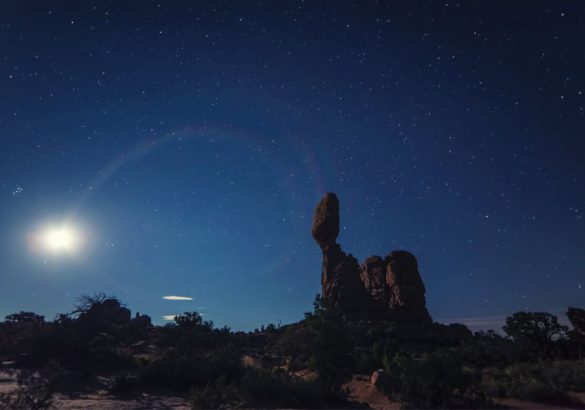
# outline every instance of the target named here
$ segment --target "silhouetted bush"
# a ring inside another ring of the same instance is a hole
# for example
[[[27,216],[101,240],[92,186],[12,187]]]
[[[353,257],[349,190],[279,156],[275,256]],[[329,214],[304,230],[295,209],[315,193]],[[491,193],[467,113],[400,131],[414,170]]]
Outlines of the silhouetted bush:
[[[39,370],[22,369],[17,372],[17,381],[18,387],[16,391],[7,393],[0,394],[0,409],[13,410],[13,409],[34,410],[41,410],[53,408],[53,397],[54,393],[60,386],[62,368],[54,361],[49,363]]]
[[[226,383],[225,377],[221,377],[209,383],[205,387],[192,390],[190,397],[191,404],[193,409],[207,409],[230,408],[239,408],[244,404],[241,391],[238,385],[234,382]]]
[[[136,390],[139,385],[140,380],[137,376],[125,373],[121,373],[116,375],[113,380],[108,390],[110,394],[118,396],[126,396],[132,394]]]
[[[456,324],[444,325],[436,323],[418,323],[402,323],[398,324],[394,323],[386,324],[386,329],[378,327],[378,337],[372,337],[370,343],[373,347],[373,356],[380,364],[384,357],[391,357],[397,354],[402,354],[410,356],[418,356],[432,353],[439,348],[448,349],[458,349],[466,341],[471,341],[473,337],[472,333],[464,325]]]
[[[262,406],[292,408],[310,408],[315,406],[326,398],[325,392],[314,382],[305,381],[295,377],[289,377],[283,372],[270,372],[252,369],[248,369],[241,381],[242,389],[249,405],[254,406]]]
[[[532,355],[532,357],[552,358],[559,355],[559,351],[555,343],[567,337],[568,327],[559,324],[557,317],[545,312],[518,312],[505,319],[506,323],[503,329],[507,335],[520,345],[524,351]]]
[[[353,363],[353,351],[354,347],[349,338],[350,331],[346,324],[344,317],[335,309],[317,296],[314,303],[314,313],[306,315],[305,321],[310,335],[310,343],[311,353],[310,362],[311,368],[317,372],[317,381],[323,389],[333,392],[339,392],[342,384],[351,378]]]
[[[0,324],[0,359],[4,361],[9,360],[15,360],[25,365],[37,364],[37,356],[42,355],[43,345],[43,337],[47,330],[48,325],[45,321],[43,316],[37,315],[31,312],[20,312],[6,316],[6,321]]]
[[[272,348],[284,359],[280,364],[286,368],[288,372],[292,374],[298,370],[309,367],[309,360],[311,350],[309,344],[309,333],[306,327],[302,323],[287,326],[281,336],[276,341],[276,345]]]
[[[462,340],[460,349],[467,362],[477,368],[508,366],[515,362],[527,360],[528,356],[522,351],[521,347],[508,338],[505,338],[492,331],[475,333],[473,337]]]
[[[233,342],[228,328],[214,329],[212,322],[206,321],[196,312],[188,312],[175,318],[175,322],[166,326],[160,330],[157,340],[157,345],[162,348],[162,354],[151,361],[144,372],[144,378],[149,383],[171,387],[177,389],[186,389],[196,386],[202,386],[223,376],[228,382],[238,377],[242,370],[241,358],[243,353]]]
[[[343,408],[353,407],[342,394],[323,390],[317,382],[304,380],[294,377],[288,377],[284,371],[270,371],[247,368],[242,377],[236,381],[228,382],[222,377],[204,387],[192,391],[191,400],[194,408],[234,408],[238,407],[253,408]]]
[[[448,350],[439,350],[431,354],[415,357],[399,354],[392,357],[387,357],[384,361],[384,365],[387,375],[385,382],[380,386],[389,396],[401,402],[405,408],[474,408],[485,407],[489,405],[489,401],[480,389],[480,374],[474,369],[467,366],[464,359],[455,352]]]
[[[487,395],[498,397],[507,397],[528,400],[550,400],[569,399],[565,391],[585,391],[585,361],[542,361],[537,363],[526,363],[518,364],[502,369],[495,368],[487,369],[484,373],[482,384]]]
[[[144,371],[144,379],[151,384],[170,387],[176,389],[186,389],[196,386],[202,386],[211,381],[223,376],[229,381],[236,379],[242,371],[241,358],[241,351],[227,344],[216,349],[194,352],[187,354],[171,351],[152,361]]]
[[[230,329],[226,327],[219,329],[214,328],[213,322],[203,320],[199,313],[195,312],[186,312],[175,317],[174,321],[159,329],[156,339],[156,343],[159,347],[164,348],[171,347],[184,353],[188,353],[193,351],[212,348],[232,342]]]
[[[148,316],[131,317],[131,312],[115,298],[98,294],[80,298],[73,312],[61,315],[51,323],[33,312],[21,312],[10,315],[0,325],[0,361],[11,361],[20,369],[19,388],[13,395],[2,395],[0,401],[10,408],[42,408],[50,405],[53,391],[85,386],[93,373],[111,375],[116,372],[107,388],[110,393],[125,396],[150,385],[185,392],[190,390],[194,407],[283,407],[294,408],[349,407],[342,385],[356,374],[370,374],[374,369],[384,368],[385,372],[378,385],[388,395],[406,407],[427,408],[458,408],[491,406],[490,397],[498,396],[532,400],[568,400],[566,390],[585,390],[585,361],[581,360],[585,346],[582,334],[574,330],[570,332],[550,314],[519,312],[508,318],[505,329],[509,336],[503,337],[492,331],[472,334],[465,326],[383,320],[369,321],[352,321],[317,296],[312,313],[307,313],[301,322],[285,326],[269,325],[256,332],[232,332],[226,327],[219,329],[196,312],[188,312],[177,316],[173,323],[153,327]],[[48,371],[63,366],[62,372]]]

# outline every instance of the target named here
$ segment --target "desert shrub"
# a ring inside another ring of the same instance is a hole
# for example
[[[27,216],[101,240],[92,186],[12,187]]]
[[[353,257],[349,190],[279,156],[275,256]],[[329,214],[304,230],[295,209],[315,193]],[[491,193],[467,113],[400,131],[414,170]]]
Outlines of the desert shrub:
[[[144,371],[144,378],[147,382],[158,385],[162,385],[181,390],[197,386],[203,386],[223,376],[229,382],[237,378],[242,370],[240,350],[228,345],[209,350],[203,350],[186,354],[175,351],[166,352],[163,356],[153,360]]]
[[[274,346],[268,345],[268,349],[275,351],[284,361],[280,364],[285,367],[290,376],[300,369],[306,369],[311,367],[313,347],[312,348],[313,340],[311,330],[305,321],[302,322],[285,326],[280,336],[274,340]]]
[[[86,369],[93,366],[109,367],[110,368],[128,366],[131,362],[128,354],[123,352],[132,344],[148,336],[150,320],[131,320],[129,311],[116,299],[99,294],[95,296],[83,296],[72,313],[60,315],[54,322],[45,322],[43,317],[30,312],[15,313],[6,317],[6,321],[0,324],[0,360],[15,360],[18,366],[37,367],[42,366],[50,360],[56,360],[66,366]]]
[[[283,371],[270,371],[247,368],[239,380],[228,382],[222,377],[202,388],[194,389],[191,394],[191,401],[194,408],[234,408],[238,407],[249,408],[328,408],[332,407],[339,408],[348,407],[349,403],[343,395],[323,390],[321,386],[314,381],[307,381],[294,377],[290,377]]]
[[[37,361],[38,351],[40,347],[42,348],[42,340],[48,326],[43,317],[31,312],[20,312],[6,316],[5,322],[0,323],[0,359],[5,360],[16,360],[20,364],[35,365]]]
[[[359,347],[354,350],[354,359],[352,369],[354,373],[361,374],[371,374],[372,370],[380,367],[379,362],[375,358],[373,353],[372,348],[361,348]]]
[[[585,361],[542,361],[537,363],[527,363],[517,364],[501,369],[494,368],[485,370],[482,382],[483,389],[487,395],[498,397],[507,397],[528,400],[564,400],[569,399],[565,391],[585,391]]]
[[[570,331],[567,339],[560,340],[555,343],[556,357],[554,358],[561,360],[581,360],[585,359],[585,337],[577,335],[575,331]]]
[[[559,386],[566,390],[577,391],[585,391],[585,360],[580,360],[576,361],[555,361],[546,366],[546,372],[548,379],[557,380]]]
[[[224,377],[221,377],[209,383],[205,387],[192,389],[190,397],[191,404],[193,409],[207,409],[230,408],[237,408],[241,407],[243,403],[239,386],[234,382],[227,383]]]
[[[0,409],[18,409],[37,410],[53,408],[53,392],[46,379],[40,376],[31,374],[19,381],[19,387],[16,392],[0,394]]]
[[[463,340],[460,347],[462,355],[465,357],[467,362],[478,368],[493,367],[503,367],[508,366],[518,361],[527,360],[529,356],[526,356],[518,344],[507,338],[503,337],[492,331],[475,333],[473,337]]]
[[[249,369],[245,374],[241,382],[244,397],[246,398],[248,405],[261,407],[265,406],[291,408],[310,408],[317,405],[326,397],[326,393],[314,382],[307,381],[294,377],[288,377],[282,372],[271,372]]]
[[[125,373],[121,373],[116,375],[113,380],[108,390],[110,394],[120,396],[126,396],[132,394],[136,389],[139,385],[140,380],[137,376]]]
[[[36,410],[51,409],[54,403],[53,394],[60,386],[62,373],[62,369],[58,363],[51,361],[42,368],[38,370],[24,369],[19,370],[17,374],[17,381],[18,387],[16,391],[0,394],[0,409],[5,409],[9,410],[16,409]]]
[[[49,360],[53,359],[58,361],[67,367],[84,369],[97,368],[120,369],[133,364],[129,355],[123,351],[128,344],[120,335],[124,331],[121,327],[109,329],[102,332],[98,332],[77,319],[63,318],[45,326],[42,332],[37,335],[28,353],[26,365],[41,365]]]
[[[76,321],[68,317],[63,316],[48,327],[46,332],[43,336],[41,353],[38,355],[39,360],[50,357],[57,360],[65,365],[73,367],[81,367],[86,368],[89,364],[91,360],[90,355],[90,350],[91,334],[81,331]]]
[[[197,312],[187,312],[176,317],[175,322],[160,329],[156,342],[163,352],[163,355],[151,361],[145,371],[144,377],[146,381],[156,384],[160,384],[178,389],[185,389],[204,386],[215,380],[223,377],[227,383],[238,377],[242,370],[241,359],[242,355],[241,350],[233,343],[233,338],[228,328],[215,329],[212,322],[203,320]]]
[[[205,349],[212,349],[218,346],[233,343],[233,337],[228,327],[219,329],[215,328],[212,321],[204,321],[199,313],[195,312],[186,312],[175,317],[174,321],[159,329],[156,336],[156,343],[158,347],[175,349],[187,354],[193,351]]]
[[[463,343],[472,339],[472,333],[464,325],[458,324],[443,325],[436,323],[392,323],[386,325],[386,328],[378,329],[377,332],[380,336],[376,338],[371,338],[371,344],[373,347],[373,356],[381,364],[383,357],[391,357],[397,354],[401,354],[409,356],[421,356],[431,354],[438,349],[458,349]]]
[[[462,357],[455,352],[448,350],[439,350],[434,353],[416,357],[401,354],[397,354],[393,357],[386,357],[384,361],[384,367],[388,376],[381,386],[382,390],[391,397],[399,401],[407,408],[471,408],[484,407],[490,404],[481,390],[479,373],[466,365]]]
[[[527,353],[533,358],[541,358],[550,359],[559,356],[559,349],[558,342],[566,338],[568,333],[568,327],[559,324],[557,317],[545,312],[517,312],[506,319],[506,324],[502,327],[506,334],[511,338]]]
[[[339,311],[328,304],[317,295],[314,304],[314,313],[306,315],[305,321],[310,337],[310,366],[317,374],[317,381],[323,389],[332,392],[339,392],[342,384],[351,377],[353,365],[353,346],[348,335],[351,333],[344,318]]]

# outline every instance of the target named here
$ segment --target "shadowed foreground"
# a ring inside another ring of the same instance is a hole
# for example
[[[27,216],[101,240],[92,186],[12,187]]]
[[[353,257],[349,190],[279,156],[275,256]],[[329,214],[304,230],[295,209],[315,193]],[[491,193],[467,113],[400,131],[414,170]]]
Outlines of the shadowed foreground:
[[[153,326],[147,316],[132,316],[116,298],[96,295],[83,297],[73,313],[61,315],[52,322],[27,311],[10,315],[0,325],[0,357],[3,369],[0,379],[0,401],[2,408],[114,408],[118,409],[165,408],[410,408],[466,408],[507,406],[513,408],[585,408],[582,393],[585,389],[585,341],[579,320],[585,311],[574,308],[568,314],[575,326],[572,330],[558,324],[556,317],[546,313],[519,312],[507,318],[504,337],[492,332],[471,334],[463,325],[443,325],[425,322],[412,325],[403,322],[350,320],[318,297],[314,309],[302,322],[284,326],[269,325],[247,333],[216,327],[195,312],[184,313],[165,326]]]

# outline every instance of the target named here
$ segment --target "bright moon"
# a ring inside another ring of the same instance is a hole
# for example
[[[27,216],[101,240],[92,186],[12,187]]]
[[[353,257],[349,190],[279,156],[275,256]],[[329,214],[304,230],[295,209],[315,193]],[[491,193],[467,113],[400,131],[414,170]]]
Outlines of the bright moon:
[[[77,250],[81,243],[80,237],[77,231],[71,226],[64,226],[60,227],[51,227],[44,230],[40,235],[40,244],[45,251],[56,254],[66,253],[71,254]]]

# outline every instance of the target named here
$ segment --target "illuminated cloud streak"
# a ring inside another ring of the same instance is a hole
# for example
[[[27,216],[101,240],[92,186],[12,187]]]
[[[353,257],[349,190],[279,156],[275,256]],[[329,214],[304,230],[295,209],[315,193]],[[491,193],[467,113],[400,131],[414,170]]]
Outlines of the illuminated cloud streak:
[[[184,296],[163,296],[163,299],[167,300],[176,301],[190,301],[194,299],[192,297]]]
[[[507,315],[481,316],[477,317],[464,317],[448,319],[440,319],[436,321],[444,324],[461,323],[474,331],[481,330],[487,330],[492,329],[501,332],[502,328],[506,323],[506,318],[513,315],[511,313]],[[559,323],[565,325],[569,325],[569,321],[563,314],[566,309],[560,308],[549,308],[544,310],[553,314],[559,314]]]
[[[449,319],[438,320],[438,322],[445,324],[461,323],[465,325],[474,330],[479,329],[488,329],[501,328],[505,323],[506,316],[502,315],[503,316],[495,316],[473,317],[465,317]]]

